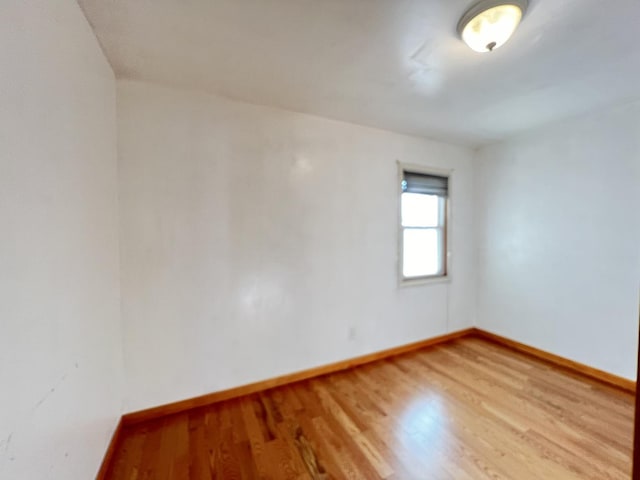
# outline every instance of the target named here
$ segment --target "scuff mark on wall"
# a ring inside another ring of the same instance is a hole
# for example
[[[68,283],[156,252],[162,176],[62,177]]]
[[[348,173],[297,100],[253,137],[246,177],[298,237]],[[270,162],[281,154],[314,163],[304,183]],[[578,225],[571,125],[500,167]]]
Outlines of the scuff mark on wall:
[[[14,434],[14,432],[11,432],[6,439],[0,441],[0,450],[4,451],[6,453],[8,450]]]
[[[13,432],[12,430],[6,438],[0,441],[0,458],[8,459],[13,462],[15,460],[15,456],[8,457],[11,444],[15,432]]]
[[[32,412],[35,412],[59,387],[66,379],[68,374],[64,374],[58,382],[39,400],[35,405],[32,410]]]

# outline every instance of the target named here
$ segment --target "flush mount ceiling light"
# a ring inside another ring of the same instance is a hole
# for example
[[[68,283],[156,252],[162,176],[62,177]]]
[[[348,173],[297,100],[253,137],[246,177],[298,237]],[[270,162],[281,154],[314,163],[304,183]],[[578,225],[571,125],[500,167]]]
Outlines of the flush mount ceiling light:
[[[528,6],[528,0],[481,0],[466,11],[458,23],[457,30],[461,37],[470,48],[478,52],[488,52],[498,48],[508,41],[516,29]]]

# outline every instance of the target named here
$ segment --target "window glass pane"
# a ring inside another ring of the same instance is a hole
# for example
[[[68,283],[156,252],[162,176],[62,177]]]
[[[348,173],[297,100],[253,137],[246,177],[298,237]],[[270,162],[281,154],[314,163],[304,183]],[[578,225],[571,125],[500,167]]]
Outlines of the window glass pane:
[[[417,277],[433,275],[437,275],[441,273],[439,258],[440,256],[439,233],[437,229],[404,229],[403,234],[403,273],[404,277]]]
[[[401,213],[403,226],[424,227],[435,227],[439,225],[439,197],[435,195],[429,195],[413,193],[403,193],[401,196]]]

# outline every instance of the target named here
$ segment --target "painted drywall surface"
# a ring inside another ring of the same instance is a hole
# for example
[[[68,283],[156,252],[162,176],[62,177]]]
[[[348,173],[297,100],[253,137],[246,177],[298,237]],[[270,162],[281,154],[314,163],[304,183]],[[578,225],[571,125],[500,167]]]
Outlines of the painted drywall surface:
[[[134,410],[236,386],[473,326],[474,282],[472,251],[472,153],[466,149],[314,117],[129,81],[119,81],[118,86],[119,157],[123,310],[127,380],[127,410]],[[399,288],[397,274],[397,161],[453,168],[452,283]]]
[[[114,76],[77,4],[71,0],[5,0],[0,9],[0,186],[0,479],[89,479],[95,476],[122,407],[122,360],[119,297],[116,124]]]
[[[476,220],[478,243],[478,326],[513,339],[627,378],[635,378],[640,272],[640,103],[635,102],[574,119],[480,150],[476,173]]]

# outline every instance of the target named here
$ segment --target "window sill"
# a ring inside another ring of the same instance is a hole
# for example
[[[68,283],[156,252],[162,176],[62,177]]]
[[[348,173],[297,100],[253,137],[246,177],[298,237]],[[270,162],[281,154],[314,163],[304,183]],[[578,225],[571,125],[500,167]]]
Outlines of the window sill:
[[[433,277],[410,279],[402,279],[399,283],[399,287],[403,288],[408,287],[429,285],[436,284],[451,283],[451,276],[436,276],[438,277]]]

